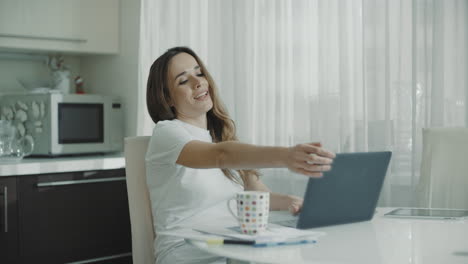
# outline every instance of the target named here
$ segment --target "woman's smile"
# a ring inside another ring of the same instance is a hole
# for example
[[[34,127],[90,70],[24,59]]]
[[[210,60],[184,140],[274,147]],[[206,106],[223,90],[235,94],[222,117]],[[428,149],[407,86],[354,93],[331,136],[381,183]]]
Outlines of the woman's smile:
[[[207,91],[203,91],[205,92],[200,93],[194,97],[195,100],[200,101],[204,101],[208,99],[209,99],[209,92]]]

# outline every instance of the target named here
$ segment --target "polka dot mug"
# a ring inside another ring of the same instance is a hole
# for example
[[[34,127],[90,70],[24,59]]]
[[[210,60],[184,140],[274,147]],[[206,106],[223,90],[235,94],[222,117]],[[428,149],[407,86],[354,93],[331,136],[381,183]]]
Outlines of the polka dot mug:
[[[240,227],[241,233],[251,235],[256,235],[266,230],[268,222],[269,210],[269,192],[251,191],[245,191],[237,193],[235,197],[227,201],[227,206],[231,214],[238,220]],[[235,200],[237,204],[237,214],[235,214],[231,206],[231,201]]]

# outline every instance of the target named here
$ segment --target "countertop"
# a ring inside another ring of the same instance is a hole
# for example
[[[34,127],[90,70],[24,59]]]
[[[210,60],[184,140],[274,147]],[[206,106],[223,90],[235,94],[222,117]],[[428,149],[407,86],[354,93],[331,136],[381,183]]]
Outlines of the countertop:
[[[117,169],[125,167],[124,153],[114,153],[116,154],[102,155],[90,155],[66,157],[40,158],[25,158],[19,162],[15,163],[0,163],[0,177],[38,174],[51,173],[70,172],[77,171],[100,170]]]

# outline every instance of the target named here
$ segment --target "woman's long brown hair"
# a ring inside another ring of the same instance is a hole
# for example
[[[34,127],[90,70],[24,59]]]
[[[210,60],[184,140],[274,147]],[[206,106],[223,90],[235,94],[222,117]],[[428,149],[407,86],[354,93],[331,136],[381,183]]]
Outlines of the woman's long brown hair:
[[[193,50],[187,47],[176,47],[168,50],[154,62],[150,69],[147,87],[147,107],[150,115],[155,124],[160,121],[165,120],[172,120],[176,118],[176,112],[174,108],[170,106],[169,102],[171,101],[168,79],[168,70],[171,59],[179,53],[186,53],[195,58],[206,78],[209,85],[209,92],[213,102],[213,108],[207,112],[207,123],[208,129],[214,142],[233,141],[237,141],[236,131],[234,121],[229,116],[222,102],[219,97],[217,88],[213,79],[203,63]],[[231,169],[222,169],[225,176],[229,179],[240,184],[245,183],[248,176],[252,175],[258,177],[259,173],[255,170],[237,170],[242,180],[242,183]]]

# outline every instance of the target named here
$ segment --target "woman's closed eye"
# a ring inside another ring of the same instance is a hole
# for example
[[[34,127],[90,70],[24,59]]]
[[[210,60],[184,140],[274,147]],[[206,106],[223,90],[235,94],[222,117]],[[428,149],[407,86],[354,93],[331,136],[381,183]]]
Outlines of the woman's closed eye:
[[[179,85],[182,85],[188,82],[188,79],[184,79],[186,80],[181,80],[179,83]],[[200,73],[196,74],[196,76],[201,77],[205,76],[204,73]]]

